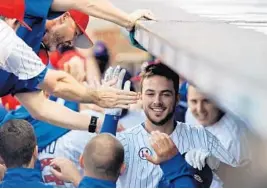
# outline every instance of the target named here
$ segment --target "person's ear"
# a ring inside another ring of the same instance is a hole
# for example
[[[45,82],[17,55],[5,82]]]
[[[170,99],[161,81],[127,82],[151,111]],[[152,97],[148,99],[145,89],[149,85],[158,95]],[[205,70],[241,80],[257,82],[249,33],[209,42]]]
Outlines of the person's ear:
[[[126,168],[126,164],[124,162],[121,166],[120,171],[120,175],[121,175],[125,172]]]
[[[33,154],[34,159],[38,159],[38,146],[36,144]]]
[[[61,15],[60,20],[61,23],[65,22],[66,20],[70,18],[70,13],[69,12],[65,12],[65,13]]]
[[[84,169],[84,159],[82,154],[79,159],[79,163],[81,168]]]

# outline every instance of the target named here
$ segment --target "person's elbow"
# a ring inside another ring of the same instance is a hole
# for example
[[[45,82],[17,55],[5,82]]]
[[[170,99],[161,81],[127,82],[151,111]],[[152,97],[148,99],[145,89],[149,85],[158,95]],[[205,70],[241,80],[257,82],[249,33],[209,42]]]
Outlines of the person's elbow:
[[[34,119],[42,121],[46,121],[47,113],[45,112],[49,110],[47,109],[45,109],[43,103],[45,102],[41,103],[38,106],[28,109],[29,112]]]

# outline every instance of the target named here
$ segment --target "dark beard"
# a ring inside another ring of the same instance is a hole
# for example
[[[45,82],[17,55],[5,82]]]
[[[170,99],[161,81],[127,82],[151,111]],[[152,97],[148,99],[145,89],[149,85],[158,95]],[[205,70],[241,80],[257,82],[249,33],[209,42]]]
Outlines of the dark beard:
[[[161,120],[157,122],[153,121],[147,112],[145,112],[146,116],[150,122],[151,122],[155,125],[158,126],[162,126],[170,120],[171,120],[175,112],[175,107],[174,107],[172,112],[168,113],[166,117]]]

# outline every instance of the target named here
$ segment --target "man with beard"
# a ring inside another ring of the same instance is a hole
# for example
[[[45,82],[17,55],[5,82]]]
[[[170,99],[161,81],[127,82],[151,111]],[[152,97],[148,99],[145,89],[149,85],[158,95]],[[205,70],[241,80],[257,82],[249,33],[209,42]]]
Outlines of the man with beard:
[[[140,188],[163,187],[168,187],[163,181],[163,174],[159,166],[153,164],[146,160],[147,155],[153,155],[155,153],[149,141],[150,136],[152,131],[159,131],[169,135],[176,145],[180,153],[183,154],[193,149],[199,148],[206,152],[199,158],[206,160],[208,164],[213,170],[224,164],[236,167],[237,162],[226,150],[216,137],[202,127],[195,127],[179,122],[175,122],[174,115],[176,103],[179,101],[178,91],[179,83],[179,76],[173,71],[163,64],[152,64],[146,68],[143,74],[141,84],[141,96],[143,104],[143,108],[146,115],[146,119],[145,122],[132,128],[118,134],[117,137],[124,146],[126,170],[119,178],[117,185],[117,187]]]

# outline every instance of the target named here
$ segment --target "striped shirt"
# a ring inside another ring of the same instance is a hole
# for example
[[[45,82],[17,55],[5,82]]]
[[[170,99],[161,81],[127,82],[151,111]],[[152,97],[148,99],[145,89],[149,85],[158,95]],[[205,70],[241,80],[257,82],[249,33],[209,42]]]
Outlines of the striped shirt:
[[[33,78],[38,75],[45,69],[45,65],[42,63],[40,59],[35,53],[22,39],[18,37],[13,29],[6,23],[2,20],[0,20],[0,42],[1,40],[0,47],[0,69],[1,69],[7,72],[12,73],[20,79],[18,80],[27,80]]]
[[[116,187],[140,188],[152,188],[157,186],[163,175],[160,166],[152,164],[145,159],[144,153],[154,154],[153,148],[151,146],[148,140],[149,140],[150,135],[144,128],[143,122],[142,124],[117,134],[117,137],[123,145],[125,150],[125,157],[126,169],[124,173],[120,176]],[[223,162],[229,165],[236,166],[237,162],[227,151],[219,141],[216,137],[202,127],[196,127],[188,125],[183,123],[177,122],[177,126],[173,132],[170,136],[176,145],[178,149],[182,154],[194,148],[201,148],[208,149],[211,153],[211,154],[219,159]]]
[[[204,127],[208,131],[218,138],[224,147],[237,161],[239,166],[246,165],[251,158],[251,155],[248,147],[249,145],[249,133],[246,124],[242,121],[236,118],[227,112],[219,121],[212,125]],[[190,110],[191,109],[189,109],[186,114],[186,123],[191,124],[198,124],[197,120],[194,118]]]

